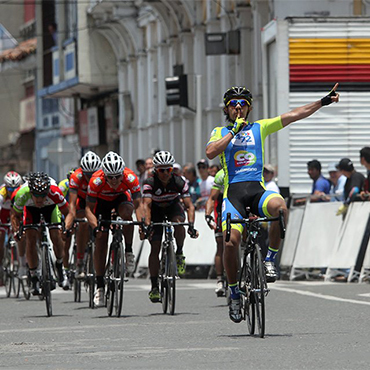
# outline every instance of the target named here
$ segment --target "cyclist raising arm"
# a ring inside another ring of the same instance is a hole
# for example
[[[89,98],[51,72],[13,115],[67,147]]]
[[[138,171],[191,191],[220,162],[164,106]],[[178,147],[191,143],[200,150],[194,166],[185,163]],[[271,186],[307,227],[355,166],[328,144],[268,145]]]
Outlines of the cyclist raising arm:
[[[153,160],[154,170],[153,175],[144,181],[143,190],[143,210],[146,225],[150,225],[150,222],[162,222],[166,216],[172,222],[185,222],[185,216],[184,209],[180,201],[180,195],[187,210],[188,221],[191,225],[188,230],[189,235],[194,238],[198,237],[198,233],[194,228],[195,209],[190,197],[189,188],[186,181],[180,176],[173,174],[173,166],[175,160],[171,153],[167,151],[160,151],[154,156]],[[149,269],[152,288],[149,294],[149,298],[153,303],[160,302],[161,296],[160,296],[158,279],[159,275],[159,256],[163,230],[163,226],[154,226],[153,233],[150,238],[151,250],[149,258]],[[185,230],[183,225],[174,227],[174,234],[176,241],[177,248],[176,253],[177,266],[179,275],[185,274],[185,258],[183,254],[183,245],[185,237]]]
[[[96,247],[94,255],[94,262],[96,274],[97,288],[94,299],[94,304],[98,307],[104,306],[104,276],[108,242],[108,230],[102,231],[98,229],[98,225],[97,216],[102,215],[102,220],[110,220],[113,208],[123,220],[132,221],[132,212],[135,207],[136,218],[141,221],[141,191],[138,178],[132,170],[126,167],[122,158],[118,154],[111,151],[102,159],[102,169],[94,173],[89,182],[86,207],[86,216],[96,236]],[[134,256],[132,252],[133,226],[125,226],[123,230],[125,241],[125,252],[126,268],[129,273],[134,271]]]
[[[263,176],[264,148],[264,140],[268,135],[277,131],[298,120],[308,117],[325,105],[328,105],[339,100],[339,96],[336,92],[338,84],[336,84],[330,93],[320,100],[313,102],[271,119],[265,119],[254,122],[248,122],[247,118],[252,109],[252,94],[244,87],[235,87],[228,89],[224,95],[224,112],[227,122],[226,126],[215,128],[207,145],[206,152],[208,158],[212,159],[219,154],[221,164],[225,172],[225,186],[222,217],[223,232],[225,233],[227,213],[232,213],[233,217],[247,218],[246,207],[250,207],[253,213],[262,216],[277,217],[281,208],[286,219],[287,209],[284,200],[279,194],[265,189]],[[240,322],[242,318],[240,307],[240,294],[237,287],[237,251],[243,229],[242,224],[232,224],[230,241],[225,244],[224,262],[231,294],[229,313],[230,319],[235,322]],[[272,223],[269,234],[269,247],[265,262],[266,277],[268,282],[276,281],[277,274],[274,262],[280,243],[279,227],[278,223]]]

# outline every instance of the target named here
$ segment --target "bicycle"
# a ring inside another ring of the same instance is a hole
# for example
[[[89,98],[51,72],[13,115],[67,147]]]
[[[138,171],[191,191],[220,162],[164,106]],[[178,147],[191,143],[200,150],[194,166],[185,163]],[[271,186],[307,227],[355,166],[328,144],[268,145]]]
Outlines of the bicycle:
[[[163,313],[167,313],[168,308],[170,314],[174,315],[175,311],[176,295],[176,280],[179,279],[177,267],[174,245],[173,227],[182,225],[185,226],[190,226],[190,224],[185,222],[171,222],[166,219],[162,222],[150,223],[150,228],[157,226],[162,226],[164,229],[165,237],[161,247],[160,270],[160,290]]]
[[[231,228],[231,224],[244,224],[246,228],[246,239],[243,245],[242,265],[239,274],[238,284],[241,296],[242,304],[242,318],[247,321],[248,330],[250,335],[254,335],[256,321],[259,335],[262,339],[265,334],[265,298],[269,292],[267,285],[263,260],[260,247],[258,243],[258,239],[261,227],[261,222],[273,222],[278,221],[280,226],[280,236],[283,240],[285,236],[285,223],[282,209],[279,211],[279,216],[270,218],[266,217],[250,217],[239,219],[231,219],[231,213],[227,213],[226,224],[226,242],[230,241]],[[249,215],[249,208],[247,210]]]
[[[90,239],[85,251],[84,262],[84,267],[83,269],[85,273],[85,284],[86,290],[89,294],[89,307],[93,307],[94,284],[95,280],[95,275],[93,266],[92,257],[91,241]],[[69,263],[69,269],[70,275],[69,277],[71,286],[73,287],[74,295],[74,302],[81,302],[81,291],[82,279],[76,279],[77,263],[77,251],[76,232],[75,234],[74,241]],[[78,227],[78,223],[83,223],[87,222],[87,218],[77,219],[77,217],[74,221],[74,228]]]
[[[9,231],[8,234],[7,241],[4,247],[4,258],[3,262],[4,276],[4,284],[6,292],[6,297],[10,298],[12,291],[15,297],[19,297],[19,292],[20,286],[16,287],[15,279],[18,278],[18,267],[19,269],[18,260],[18,255],[17,244],[15,240],[11,231],[11,223],[5,224],[0,224],[1,227],[7,227]]]
[[[144,222],[130,221],[123,220],[119,217],[114,220],[102,220],[99,216],[99,229],[102,226],[111,226],[112,236],[113,238],[109,248],[108,258],[105,271],[105,279],[107,288],[106,291],[106,298],[105,298],[108,316],[112,316],[114,307],[116,317],[120,317],[122,312],[123,302],[124,283],[128,281],[125,276],[126,275],[125,266],[125,256],[123,244],[123,227],[129,225],[137,225],[142,226]]]
[[[52,271],[52,264],[51,251],[52,247],[49,241],[48,237],[47,228],[59,228],[63,223],[46,223],[43,215],[41,213],[40,218],[40,222],[36,224],[30,224],[22,226],[22,231],[29,229],[40,229],[41,237],[39,238],[37,243],[41,257],[41,268],[40,285],[42,294],[40,300],[45,299],[46,303],[47,316],[49,317],[52,316],[52,306],[51,291],[55,289],[56,283]]]

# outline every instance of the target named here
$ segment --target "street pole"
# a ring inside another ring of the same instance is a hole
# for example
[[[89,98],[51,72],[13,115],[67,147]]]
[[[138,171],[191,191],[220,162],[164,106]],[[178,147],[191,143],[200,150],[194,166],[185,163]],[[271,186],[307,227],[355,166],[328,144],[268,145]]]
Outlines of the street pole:
[[[202,76],[200,75],[196,75],[196,105],[195,126],[194,130],[195,136],[195,158],[194,163],[196,163],[203,157],[202,152],[203,154],[202,145],[202,111],[201,82]]]

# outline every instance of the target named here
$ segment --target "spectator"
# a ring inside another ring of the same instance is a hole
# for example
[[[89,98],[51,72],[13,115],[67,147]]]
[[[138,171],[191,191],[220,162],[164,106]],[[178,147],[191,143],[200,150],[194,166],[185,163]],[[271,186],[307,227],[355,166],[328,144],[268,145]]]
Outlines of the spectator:
[[[338,168],[347,179],[344,188],[344,195],[345,201],[349,202],[354,200],[356,196],[363,188],[365,181],[365,177],[360,173],[355,170],[352,161],[348,158],[344,158],[338,163]]]
[[[201,209],[204,209],[206,203],[211,191],[214,181],[214,177],[209,175],[209,165],[207,160],[205,159],[201,159],[197,164],[197,166],[201,180],[200,184],[200,188],[201,196],[197,201],[195,205],[197,210]]]
[[[330,193],[330,183],[321,173],[321,163],[315,159],[308,162],[307,165],[308,170],[308,174],[313,181],[313,184],[311,194],[311,202],[318,202],[325,201],[325,195]]]
[[[367,178],[365,181],[364,185],[363,192],[361,192],[361,196],[362,200],[369,199],[369,195],[366,195],[370,193],[370,147],[365,147],[360,150],[360,162],[367,170]]]
[[[273,192],[280,193],[280,190],[278,186],[274,180],[273,180],[275,173],[275,169],[271,164],[267,164],[265,165],[264,166],[263,175],[265,183],[265,186],[266,190],[275,191]]]
[[[181,165],[178,163],[174,163],[173,168],[173,172],[178,175],[183,177],[183,173]]]
[[[344,199],[344,188],[346,180],[346,178],[337,168],[337,164],[333,163],[329,163],[328,168],[329,178],[331,182],[330,195],[331,195],[330,199],[328,196],[327,200],[334,201],[343,201]]]
[[[143,183],[147,177],[146,174],[145,166],[145,162],[143,159],[139,159],[135,161],[137,170],[138,174],[138,177],[140,185],[141,190],[142,189]]]
[[[145,161],[146,178],[152,175],[152,173],[154,169],[153,161],[152,157],[148,157]]]
[[[188,182],[189,188],[189,193],[190,193],[193,204],[195,204],[198,198],[200,198],[201,194],[200,189],[200,180],[197,176],[196,174],[196,170],[193,164],[186,164],[184,167],[184,175]]]
[[[208,172],[210,176],[215,177],[218,171],[221,169],[219,165],[218,165],[215,164],[210,166]]]

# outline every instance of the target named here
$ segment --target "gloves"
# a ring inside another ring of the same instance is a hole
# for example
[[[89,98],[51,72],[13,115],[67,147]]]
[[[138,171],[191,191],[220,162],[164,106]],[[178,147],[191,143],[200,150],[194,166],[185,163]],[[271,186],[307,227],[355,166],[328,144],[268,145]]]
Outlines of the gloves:
[[[344,205],[341,205],[337,211],[336,215],[338,216],[340,215],[344,215],[346,214],[348,209],[348,205],[346,204],[342,204]]]
[[[195,228],[194,230],[194,226],[193,223],[190,223],[188,229],[188,234],[189,234],[191,238],[196,238],[198,237],[197,233],[198,235],[198,232]]]
[[[329,94],[321,99],[321,103],[323,107],[324,106],[332,104],[334,102],[331,99],[331,97],[336,95],[336,92],[332,89]]]
[[[208,225],[212,230],[215,224],[214,219],[211,215],[210,215],[205,215],[205,218]]]
[[[229,132],[233,134],[233,136],[234,136],[239,133],[242,129],[244,125],[244,119],[242,118],[237,118],[234,123],[234,125],[232,129]]]

